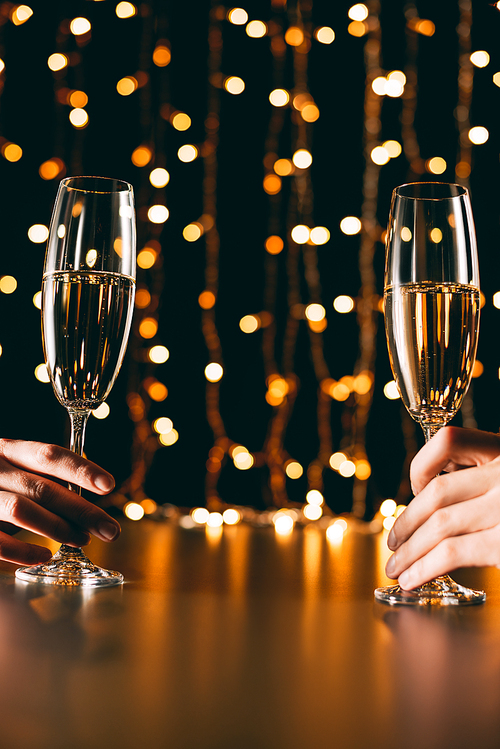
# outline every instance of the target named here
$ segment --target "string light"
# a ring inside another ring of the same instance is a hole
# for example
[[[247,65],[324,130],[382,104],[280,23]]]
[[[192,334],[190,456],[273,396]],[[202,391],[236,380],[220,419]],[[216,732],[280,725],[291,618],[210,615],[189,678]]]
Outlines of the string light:
[[[248,23],[246,27],[246,32],[249,37],[254,38],[259,38],[264,37],[267,33],[267,26],[263,21],[255,20]]]
[[[163,188],[169,183],[170,179],[170,174],[166,169],[162,168],[156,168],[151,171],[149,177],[150,183],[157,188]]]
[[[232,8],[227,12],[227,17],[230,22],[235,25],[245,25],[248,20],[248,13],[244,9],[240,8]]]
[[[73,19],[70,23],[70,30],[72,34],[76,36],[80,36],[88,33],[91,29],[91,24],[89,20],[83,17],[78,17]]]
[[[269,100],[273,106],[278,107],[282,107],[287,105],[290,100],[290,96],[289,92],[284,89],[274,89],[269,95]]]
[[[14,143],[7,142],[2,146],[1,151],[4,158],[8,161],[14,163],[18,161],[22,158],[23,152],[22,148],[18,145]]]
[[[322,26],[324,27],[319,27],[315,30],[314,35],[319,42],[323,44],[331,44],[335,39],[335,33],[332,28],[327,26]]]
[[[340,225],[341,232],[347,235],[353,235],[358,234],[361,230],[362,226],[361,222],[358,217],[350,216],[346,216],[341,220]]]
[[[224,82],[224,86],[225,90],[234,95],[238,95],[242,93],[245,89],[245,85],[244,80],[237,76],[231,76],[226,78]]]
[[[138,86],[138,82],[136,78],[132,76],[126,76],[118,81],[116,85],[116,89],[119,94],[123,96],[129,96],[137,90]]]
[[[132,3],[128,2],[119,2],[116,7],[115,10],[117,17],[121,19],[131,18],[137,13],[137,9]]]
[[[188,163],[194,161],[198,156],[198,150],[195,145],[187,144],[180,147],[177,152],[177,155],[180,161],[184,163]]]

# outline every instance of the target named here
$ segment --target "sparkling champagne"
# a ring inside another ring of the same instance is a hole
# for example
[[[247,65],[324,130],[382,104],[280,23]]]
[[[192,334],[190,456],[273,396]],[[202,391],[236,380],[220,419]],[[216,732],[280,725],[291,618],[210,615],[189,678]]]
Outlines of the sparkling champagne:
[[[446,424],[459,409],[471,379],[478,339],[480,301],[479,290],[474,286],[452,283],[425,282],[385,288],[385,314],[387,338],[392,370],[405,406],[416,421],[428,424]]]
[[[126,347],[132,317],[135,288],[135,280],[123,274],[94,271],[89,272],[74,271],[48,273],[43,277],[42,290],[43,342],[48,371],[57,397],[67,409],[95,409],[105,400],[110,391],[121,366]]]

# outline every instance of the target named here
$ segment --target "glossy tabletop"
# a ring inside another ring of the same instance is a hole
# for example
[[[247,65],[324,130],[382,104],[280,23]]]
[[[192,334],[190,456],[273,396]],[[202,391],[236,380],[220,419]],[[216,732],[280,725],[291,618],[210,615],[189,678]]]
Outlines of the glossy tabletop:
[[[272,528],[226,527],[222,530],[184,529],[172,522],[124,522],[122,537],[110,546],[94,540],[89,550],[94,562],[123,572],[127,582],[120,587],[81,591],[15,581],[13,565],[0,564],[0,746],[4,749],[112,748],[229,749],[423,748],[498,747],[500,743],[500,571],[461,571],[454,576],[459,582],[486,589],[489,598],[483,606],[435,609],[393,608],[373,601],[373,588],[387,582],[383,570],[387,554],[384,537],[349,530],[341,542],[332,543],[316,528],[296,529],[288,536],[277,536]]]

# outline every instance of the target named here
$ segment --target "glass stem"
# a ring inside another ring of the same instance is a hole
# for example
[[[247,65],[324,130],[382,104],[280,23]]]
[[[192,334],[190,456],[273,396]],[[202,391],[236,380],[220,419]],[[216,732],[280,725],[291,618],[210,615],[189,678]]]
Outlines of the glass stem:
[[[71,427],[70,446],[70,450],[78,455],[83,455],[83,451],[86,427],[90,411],[74,411],[70,410],[69,413]],[[80,548],[72,547],[62,544],[59,550],[59,554],[75,556],[84,553]],[[81,496],[82,491],[81,487],[68,482],[68,488],[74,492]]]
[[[422,424],[422,428],[424,432],[426,444],[445,424]]]

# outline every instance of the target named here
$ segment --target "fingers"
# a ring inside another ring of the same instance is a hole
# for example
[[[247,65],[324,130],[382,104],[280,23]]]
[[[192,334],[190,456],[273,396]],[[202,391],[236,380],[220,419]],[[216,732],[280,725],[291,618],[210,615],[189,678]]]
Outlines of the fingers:
[[[398,581],[401,587],[406,590],[415,588],[437,577],[460,567],[498,565],[500,561],[500,527],[496,527],[480,532],[445,539],[427,554],[419,559],[399,576]]]
[[[471,429],[463,429],[452,427],[443,427],[419,452],[412,462],[410,474],[412,484],[415,494],[419,493],[435,476],[445,469],[449,470],[458,467],[481,465],[490,461],[500,455],[500,435]]]
[[[500,458],[481,466],[477,466],[453,473],[437,476],[412,500],[407,508],[397,519],[388,537],[388,545],[391,550],[395,550],[411,536],[438,509],[462,502],[485,494],[499,483],[500,473]]]
[[[48,561],[52,556],[51,552],[48,548],[26,543],[0,532],[0,559],[11,562],[21,564],[31,565]]]
[[[498,489],[481,497],[440,509],[433,513],[393,555],[386,566],[386,573],[391,577],[397,578],[418,560],[424,557],[445,540],[493,528],[500,523],[500,499]]]
[[[78,547],[88,544],[90,539],[89,533],[71,524],[64,519],[54,514],[43,507],[22,496],[5,492],[0,492],[0,520],[15,525],[17,530],[22,528],[51,538],[62,543]]]
[[[42,443],[16,440],[0,439],[0,458],[4,458],[9,464],[25,470],[48,475],[61,480],[67,481],[99,494],[106,494],[114,488],[114,480],[112,476],[97,465],[66,449],[53,445],[49,445]]]

